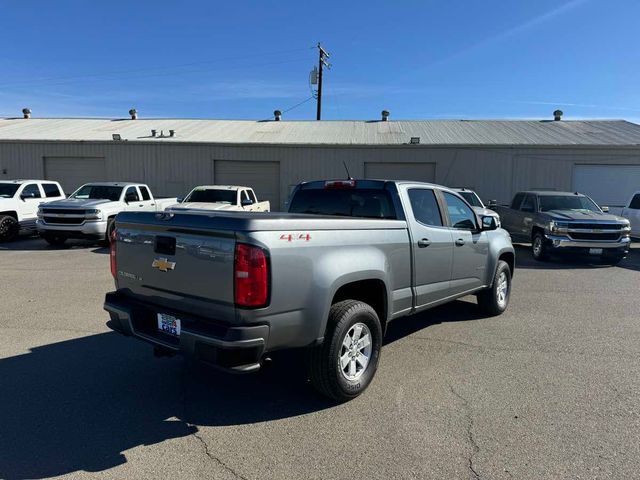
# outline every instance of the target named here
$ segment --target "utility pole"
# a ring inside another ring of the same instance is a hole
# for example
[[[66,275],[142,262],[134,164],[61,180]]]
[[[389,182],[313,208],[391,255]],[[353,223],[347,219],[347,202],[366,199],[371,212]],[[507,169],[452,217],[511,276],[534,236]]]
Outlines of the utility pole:
[[[330,64],[326,60],[330,56],[322,47],[320,43],[318,43],[317,47],[319,51],[318,79],[317,104],[317,120],[321,120],[322,93],[323,70],[323,66],[327,66],[327,68],[330,68]]]

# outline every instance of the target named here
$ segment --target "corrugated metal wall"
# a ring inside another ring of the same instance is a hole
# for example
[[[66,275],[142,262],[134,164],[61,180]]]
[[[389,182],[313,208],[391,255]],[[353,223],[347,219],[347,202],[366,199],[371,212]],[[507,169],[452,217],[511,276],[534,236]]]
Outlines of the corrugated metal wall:
[[[475,188],[483,199],[496,199],[501,202],[508,202],[515,191],[530,188],[553,188],[567,190],[572,188],[572,172],[574,164],[629,164],[640,165],[640,147],[522,148],[506,147],[502,148],[410,146],[369,147],[257,146],[206,145],[196,144],[163,145],[141,143],[37,142],[0,142],[0,179],[44,177],[44,157],[105,157],[106,181],[141,181],[149,184],[158,196],[182,194],[196,184],[215,183],[214,160],[279,162],[280,168],[280,204],[284,204],[292,188],[301,181],[328,178],[344,178],[344,161],[353,177],[363,177],[365,163],[378,162],[420,162],[435,163],[435,182],[451,186],[465,186]]]

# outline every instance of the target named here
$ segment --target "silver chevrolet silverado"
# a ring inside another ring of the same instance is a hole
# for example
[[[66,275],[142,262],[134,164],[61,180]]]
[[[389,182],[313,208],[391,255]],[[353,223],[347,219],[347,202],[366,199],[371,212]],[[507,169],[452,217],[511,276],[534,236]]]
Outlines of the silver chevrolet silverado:
[[[295,188],[289,203],[289,213],[188,212],[142,213],[119,213],[111,249],[111,270],[118,290],[107,294],[104,307],[110,314],[110,328],[154,344],[156,355],[182,353],[229,372],[253,372],[270,353],[281,349],[306,348],[309,378],[319,391],[339,401],[356,397],[369,385],[376,371],[388,322],[475,293],[480,308],[489,315],[501,314],[508,306],[515,257],[509,234],[497,226],[493,216],[479,217],[460,195],[445,187],[424,183],[351,179],[303,183]]]

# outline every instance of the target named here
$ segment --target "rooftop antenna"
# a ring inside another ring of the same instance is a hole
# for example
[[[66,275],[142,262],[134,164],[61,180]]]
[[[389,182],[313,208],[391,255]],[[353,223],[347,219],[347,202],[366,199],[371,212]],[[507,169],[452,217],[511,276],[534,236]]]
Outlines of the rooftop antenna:
[[[346,163],[347,162],[343,161],[343,164],[347,174],[348,180],[353,180],[353,179],[350,174]]]

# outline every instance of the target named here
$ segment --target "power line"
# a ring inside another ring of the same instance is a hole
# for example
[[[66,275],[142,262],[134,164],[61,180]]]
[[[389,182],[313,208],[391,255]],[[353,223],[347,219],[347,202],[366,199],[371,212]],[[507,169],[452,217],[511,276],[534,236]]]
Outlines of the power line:
[[[66,76],[34,79],[18,82],[11,82],[0,84],[0,87],[22,86],[27,85],[33,86],[44,83],[48,86],[59,85],[70,83],[74,83],[73,80],[105,77],[112,79],[118,78],[119,76],[140,73],[144,73],[141,75],[134,75],[133,78],[139,78],[175,74],[175,69],[186,68],[194,66],[227,62],[238,60],[244,60],[254,58],[261,58],[270,55],[279,55],[283,54],[310,50],[316,48],[316,46],[263,53],[238,56],[233,56],[194,62],[180,64],[113,71]],[[293,60],[289,60],[259,64],[260,66],[303,60],[303,58],[297,58]],[[154,73],[149,71],[163,69],[163,71]],[[53,81],[57,83],[47,83]]]
[[[282,113],[285,113],[290,111],[302,105],[315,98],[313,95],[311,96],[289,108],[282,111]]]

